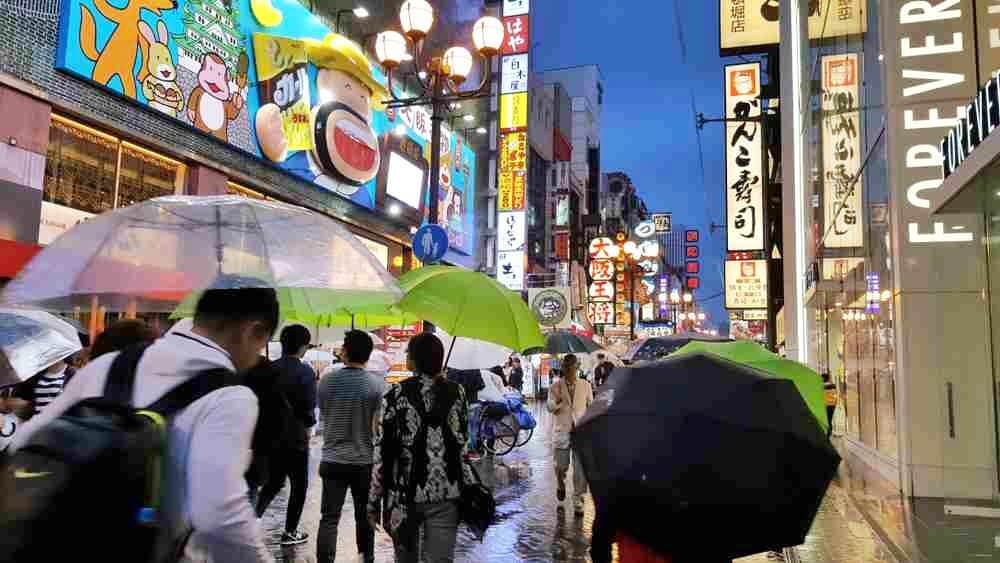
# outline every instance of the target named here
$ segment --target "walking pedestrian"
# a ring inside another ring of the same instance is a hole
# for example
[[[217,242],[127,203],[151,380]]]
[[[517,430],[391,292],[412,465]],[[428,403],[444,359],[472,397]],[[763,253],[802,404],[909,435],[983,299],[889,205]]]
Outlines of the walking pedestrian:
[[[524,374],[520,358],[514,356],[511,360],[512,366],[508,378],[509,386],[519,393],[523,393],[523,382]]]
[[[836,384],[832,382],[830,373],[825,371],[822,375],[824,386],[824,397],[828,421],[827,436],[829,438],[831,437],[833,425],[832,421],[835,413],[838,401],[838,393]]]
[[[251,441],[258,415],[258,403],[251,390],[241,385],[220,388],[195,400],[170,419],[169,446],[163,467],[161,515],[169,545],[176,546],[180,562],[273,562],[250,504],[244,501],[248,488],[243,476],[247,468]],[[198,300],[192,329],[174,331],[151,344],[138,360],[132,402],[140,408],[151,404],[181,384],[209,370],[237,371],[251,368],[278,325],[279,307],[274,289],[254,287],[258,281],[234,278],[220,281],[220,285],[245,289],[207,289]],[[16,433],[11,447],[16,450],[25,444],[36,431],[56,419],[81,400],[104,396],[109,371],[120,354],[111,352],[93,360],[66,387],[63,393]],[[94,520],[102,521],[100,505],[91,507]],[[117,538],[108,545],[110,559],[114,559]],[[106,529],[107,536],[114,539],[116,530]],[[70,543],[66,551],[80,548]]]
[[[315,371],[301,360],[309,348],[311,337],[309,330],[301,325],[289,325],[282,330],[280,338],[283,356],[271,364],[278,373],[277,387],[292,407],[292,417],[288,422],[293,428],[293,436],[280,451],[274,454],[270,463],[268,480],[261,490],[256,509],[258,517],[262,516],[284,485],[286,478],[290,481],[290,491],[286,512],[285,530],[280,541],[281,545],[294,545],[304,543],[308,537],[308,533],[300,532],[298,528],[305,502],[308,482],[309,444],[311,429],[316,423],[315,415],[317,386]]]
[[[35,375],[14,386],[11,398],[19,399],[31,405],[26,414],[30,417],[36,416],[42,412],[63,392],[66,382],[74,375],[75,371],[68,363],[68,358],[55,362]]]
[[[252,390],[257,398],[259,406],[258,422],[255,429],[251,445],[251,462],[245,476],[249,489],[249,497],[251,504],[256,505],[262,485],[269,481],[271,464],[284,449],[285,444],[296,439],[296,425],[292,422],[294,418],[290,404],[277,387],[279,374],[265,356],[259,356],[257,364],[245,373],[244,379],[246,386]]]
[[[91,360],[111,352],[118,352],[135,345],[142,344],[149,345],[156,340],[157,334],[151,327],[141,320],[131,319],[116,321],[97,336],[94,341],[89,354]]]
[[[614,369],[614,364],[609,361],[604,353],[597,353],[596,358],[598,363],[594,370],[594,382],[596,386],[600,387],[604,385],[610,376]]]
[[[589,488],[578,456],[571,452],[570,437],[577,421],[581,418],[593,401],[593,389],[590,383],[578,377],[579,361],[575,355],[567,354],[562,360],[560,368],[562,377],[558,378],[552,383],[547,401],[547,407],[550,412],[556,415],[553,427],[553,440],[557,486],[557,498],[560,503],[566,498],[565,477],[571,462],[573,466],[574,512],[582,516],[584,508],[584,496]]]
[[[376,418],[386,386],[384,379],[365,370],[374,346],[372,338],[362,330],[352,330],[346,334],[343,346],[345,365],[343,369],[327,371],[322,378],[319,389],[319,401],[324,423],[324,441],[320,474],[323,482],[321,511],[322,515],[317,538],[317,563],[335,562],[337,547],[338,527],[347,491],[351,492],[355,519],[357,547],[360,559],[366,563],[374,563],[374,530],[367,520],[367,507],[374,453],[374,429]]]
[[[467,407],[462,387],[446,380],[443,373],[444,347],[434,334],[423,333],[410,340],[408,347],[408,366],[415,376],[392,386],[383,399],[381,419],[376,436],[374,463],[368,506],[369,520],[375,528],[381,518],[394,542],[397,563],[443,563],[453,561],[459,515],[459,500],[463,486],[478,483],[470,466],[463,461],[467,447]],[[421,530],[424,536],[421,554],[418,547]]]

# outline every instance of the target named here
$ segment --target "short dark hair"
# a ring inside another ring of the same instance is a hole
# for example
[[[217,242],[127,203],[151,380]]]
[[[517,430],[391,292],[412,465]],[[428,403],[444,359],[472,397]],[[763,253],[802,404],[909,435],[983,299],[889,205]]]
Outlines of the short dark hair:
[[[143,343],[148,344],[153,342],[157,337],[156,332],[142,320],[121,320],[114,323],[96,337],[90,352],[91,359],[96,358],[104,354],[123,350],[132,346]]]
[[[409,341],[408,348],[408,353],[419,373],[435,376],[441,373],[444,362],[444,347],[439,338],[433,334],[425,332],[415,336]]]
[[[282,355],[287,356],[297,354],[304,346],[308,346],[311,341],[311,333],[304,325],[295,324],[287,326],[281,331],[280,340],[282,348]]]
[[[345,356],[349,362],[363,364],[369,360],[374,347],[373,341],[370,335],[363,331],[359,330],[350,330],[345,334],[344,343]]]
[[[566,364],[571,364],[579,366],[579,360],[576,355],[572,354],[567,354],[562,358],[561,366],[568,365]]]
[[[596,354],[596,357],[599,359],[604,359],[605,357],[605,355],[604,354],[599,352],[599,353]]]
[[[224,275],[216,278],[211,288],[204,291],[200,297],[196,306],[194,321],[196,325],[220,329],[233,324],[249,321],[262,322],[272,335],[278,326],[280,310],[276,291],[258,279],[236,276]]]

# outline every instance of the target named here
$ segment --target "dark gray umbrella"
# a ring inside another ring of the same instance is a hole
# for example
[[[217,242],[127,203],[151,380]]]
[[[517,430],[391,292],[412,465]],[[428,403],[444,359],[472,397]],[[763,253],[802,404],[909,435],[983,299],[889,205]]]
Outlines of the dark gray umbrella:
[[[681,559],[733,558],[802,543],[840,459],[790,381],[775,379],[750,368],[710,355],[692,353],[637,368],[617,370],[573,433],[573,447],[580,458],[598,504],[607,512],[613,525],[647,545]],[[705,543],[706,531],[718,531],[710,545]]]
[[[555,330],[546,334],[546,346],[542,349],[529,350],[524,353],[528,355],[542,353],[546,353],[555,355],[564,354],[587,354],[604,349],[589,338],[577,334],[567,330]]]

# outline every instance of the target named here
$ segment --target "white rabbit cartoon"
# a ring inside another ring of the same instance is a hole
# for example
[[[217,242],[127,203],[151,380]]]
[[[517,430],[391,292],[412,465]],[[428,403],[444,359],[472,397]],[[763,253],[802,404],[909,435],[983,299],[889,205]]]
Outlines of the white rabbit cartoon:
[[[157,24],[158,37],[154,35],[152,28],[144,21],[138,21],[138,28],[141,34],[149,42],[148,54],[144,69],[138,74],[143,94],[147,100],[149,106],[173,117],[177,117],[184,104],[184,98],[176,82],[177,72],[168,47],[168,29],[161,19]]]

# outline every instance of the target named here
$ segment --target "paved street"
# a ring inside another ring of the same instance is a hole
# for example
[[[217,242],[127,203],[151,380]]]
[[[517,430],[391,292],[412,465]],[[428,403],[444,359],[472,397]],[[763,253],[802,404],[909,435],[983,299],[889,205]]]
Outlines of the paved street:
[[[588,500],[583,518],[576,517],[571,509],[558,511],[555,499],[555,481],[549,453],[549,419],[538,404],[532,406],[539,420],[535,435],[527,445],[504,458],[503,464],[531,469],[528,479],[514,480],[508,485],[498,484],[497,498],[499,522],[488,531],[485,541],[480,542],[463,529],[460,533],[456,555],[456,561],[525,562],[564,562],[589,561],[587,549],[593,521],[593,504]],[[830,490],[805,544],[788,551],[788,562],[817,563],[870,562],[892,561],[874,538],[868,526],[850,504],[840,487],[833,485]],[[315,563],[315,534],[319,524],[321,484],[318,473],[321,438],[315,438],[312,445],[312,475],[305,510],[300,528],[310,534],[309,543],[289,548],[281,548],[278,544],[287,496],[287,485],[264,518],[265,528],[279,562]],[[356,561],[352,501],[348,495],[338,533],[338,559],[345,561]],[[393,561],[391,541],[386,534],[377,534],[376,557],[378,562]],[[738,563],[763,563],[771,560],[762,555],[740,559]]]

